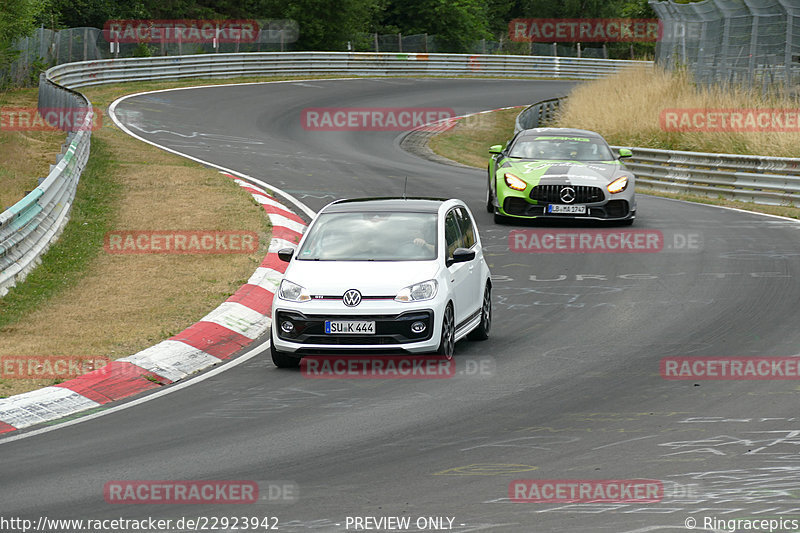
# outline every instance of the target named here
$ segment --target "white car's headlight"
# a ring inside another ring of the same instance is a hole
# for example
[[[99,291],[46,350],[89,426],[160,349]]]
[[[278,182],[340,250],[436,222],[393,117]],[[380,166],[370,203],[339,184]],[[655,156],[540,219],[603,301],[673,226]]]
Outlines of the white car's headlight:
[[[311,297],[307,290],[303,287],[288,280],[284,279],[281,282],[278,293],[280,298],[286,300],[297,302],[302,302],[309,301]]]
[[[400,290],[395,298],[395,301],[404,302],[412,302],[429,300],[435,297],[437,292],[437,284],[436,280],[429,280],[406,287]]]

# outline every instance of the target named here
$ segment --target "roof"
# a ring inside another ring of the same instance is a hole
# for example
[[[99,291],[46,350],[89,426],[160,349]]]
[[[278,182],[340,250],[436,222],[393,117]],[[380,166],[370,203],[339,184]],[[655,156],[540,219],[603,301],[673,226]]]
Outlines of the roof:
[[[344,212],[386,211],[393,212],[424,212],[437,213],[443,202],[447,202],[447,199],[437,198],[422,198],[416,197],[412,198],[392,197],[369,197],[367,198],[359,198],[340,200],[328,205],[325,209],[325,213],[335,212],[339,213]]]
[[[574,128],[533,128],[531,129],[523,130],[520,134],[520,136],[527,137],[546,135],[565,135],[582,136],[599,138],[603,138],[599,133],[593,131]]]

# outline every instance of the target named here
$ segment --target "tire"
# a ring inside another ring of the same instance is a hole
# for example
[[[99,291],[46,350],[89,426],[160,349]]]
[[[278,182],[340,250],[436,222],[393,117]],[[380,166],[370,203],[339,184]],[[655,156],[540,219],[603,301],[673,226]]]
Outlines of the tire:
[[[483,296],[481,311],[481,320],[479,325],[467,335],[469,340],[484,340],[488,339],[490,328],[491,330],[492,312],[491,291],[491,287],[487,281]]]
[[[490,186],[488,186],[487,189],[487,201],[486,208],[488,213],[492,214],[495,212],[494,203],[494,198],[493,198]]]
[[[442,329],[439,347],[437,351],[437,354],[446,356],[449,360],[453,356],[455,348],[455,326],[453,308],[451,304],[448,304],[445,310],[443,319],[442,320]]]
[[[276,350],[273,338],[271,337],[271,342],[270,351],[272,360],[276,367],[281,368],[298,368],[300,365],[301,358]]]

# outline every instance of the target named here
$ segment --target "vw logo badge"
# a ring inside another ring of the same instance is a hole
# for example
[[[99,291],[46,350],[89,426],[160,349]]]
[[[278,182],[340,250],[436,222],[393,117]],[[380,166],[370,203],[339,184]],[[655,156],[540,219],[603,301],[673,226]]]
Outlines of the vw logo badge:
[[[560,191],[560,197],[563,202],[568,204],[574,202],[576,198],[576,194],[575,190],[571,187],[563,187]]]
[[[358,290],[352,289],[345,292],[342,298],[343,303],[347,306],[354,307],[358,305],[361,301],[362,297],[361,293]]]

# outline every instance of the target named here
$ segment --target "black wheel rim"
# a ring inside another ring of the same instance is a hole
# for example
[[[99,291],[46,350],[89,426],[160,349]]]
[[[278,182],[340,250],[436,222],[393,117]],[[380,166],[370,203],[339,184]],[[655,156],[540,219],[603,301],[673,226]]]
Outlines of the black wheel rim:
[[[442,340],[441,344],[443,353],[448,359],[452,358],[454,351],[454,333],[453,316],[451,308],[448,307],[445,313],[442,332]]]
[[[482,312],[483,328],[485,333],[489,332],[491,325],[492,317],[491,294],[491,290],[487,285],[484,295],[483,301]]]

